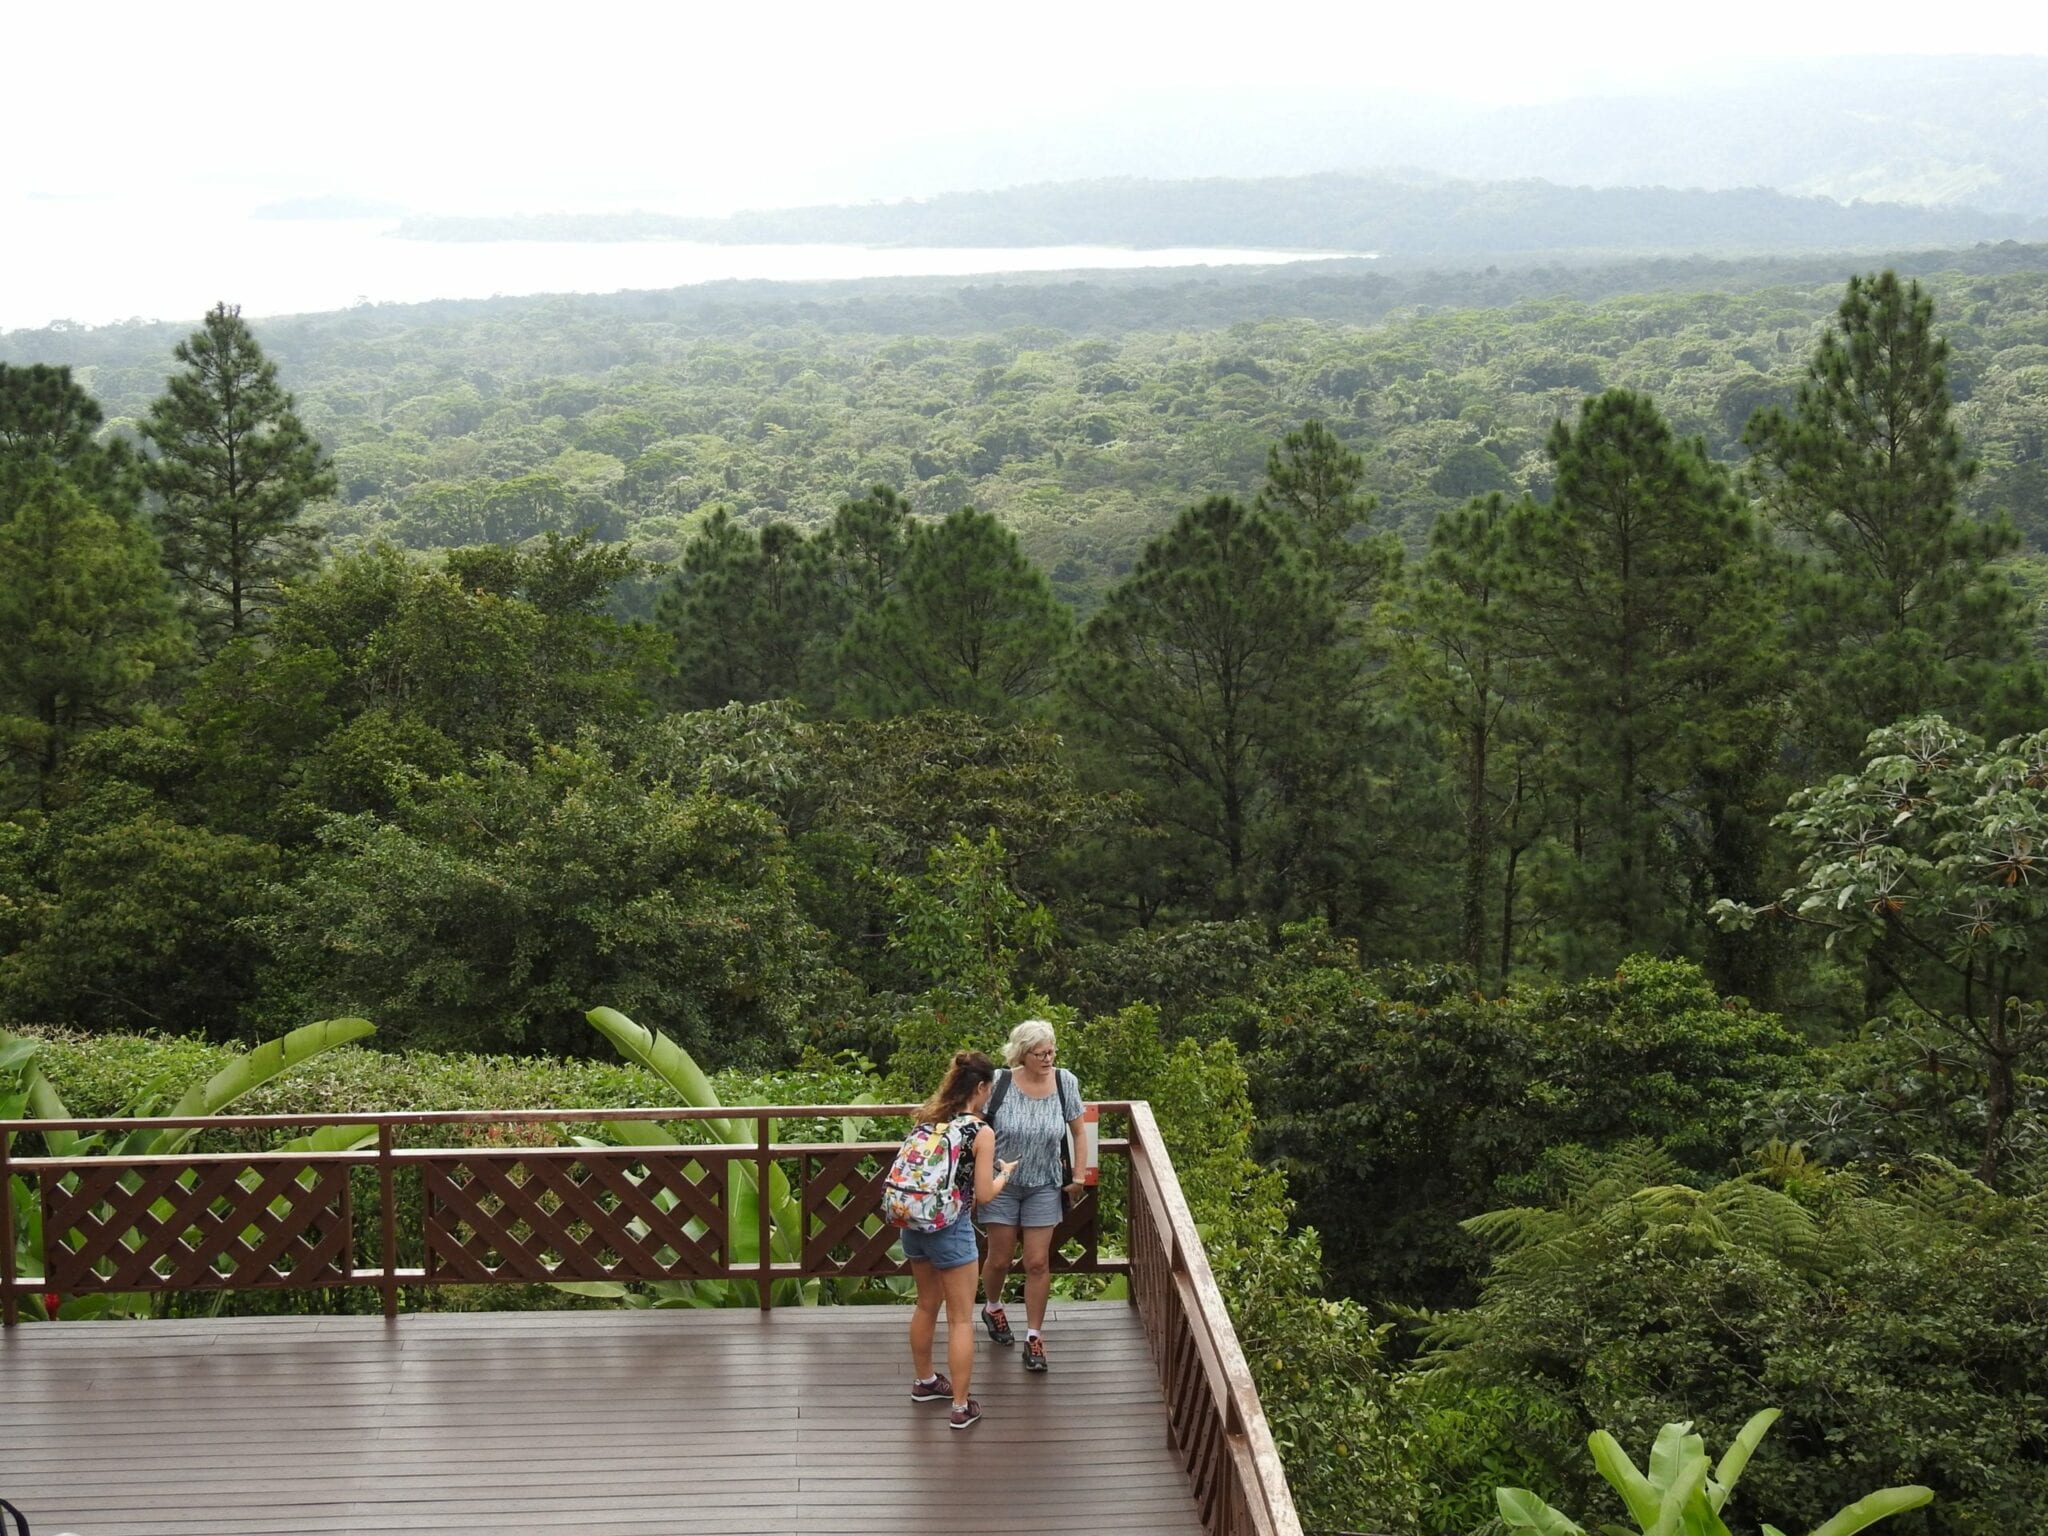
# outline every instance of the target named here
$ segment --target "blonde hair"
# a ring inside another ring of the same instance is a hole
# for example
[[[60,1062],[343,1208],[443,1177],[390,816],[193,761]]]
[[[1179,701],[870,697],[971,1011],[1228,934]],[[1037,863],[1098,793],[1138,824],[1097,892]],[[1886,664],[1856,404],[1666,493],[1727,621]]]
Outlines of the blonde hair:
[[[1014,1027],[1002,1052],[1007,1067],[1015,1068],[1029,1053],[1042,1045],[1055,1043],[1055,1032],[1052,1025],[1044,1019],[1026,1019]]]

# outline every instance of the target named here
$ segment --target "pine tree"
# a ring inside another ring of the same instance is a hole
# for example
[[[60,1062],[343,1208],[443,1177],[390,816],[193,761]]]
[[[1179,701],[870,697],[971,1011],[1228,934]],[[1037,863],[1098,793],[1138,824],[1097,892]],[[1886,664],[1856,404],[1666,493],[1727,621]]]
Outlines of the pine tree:
[[[1087,626],[1066,680],[1067,705],[1079,736],[1099,749],[1100,761],[1138,792],[1164,839],[1156,861],[1180,896],[1205,916],[1302,913],[1304,854],[1337,841],[1358,809],[1364,665],[1358,646],[1345,638],[1331,579],[1273,519],[1227,497],[1214,497],[1184,512],[1174,527],[1149,544],[1133,572]]]
[[[1758,580],[1757,530],[1701,442],[1676,440],[1648,396],[1612,389],[1586,402],[1576,425],[1559,421],[1548,443],[1557,471],[1554,501],[1523,504],[1515,523],[1515,579],[1508,617],[1531,668],[1533,690],[1561,744],[1573,813],[1563,921],[1568,969],[1603,969],[1631,950],[1676,944],[1681,915],[1700,923],[1711,900],[1745,890],[1740,873],[1712,864],[1714,809],[1702,783],[1705,769],[1755,763],[1745,745],[1771,730],[1777,643],[1771,610]]]
[[[12,515],[0,527],[0,763],[6,763],[11,780],[0,778],[0,794],[13,803],[45,805],[68,750],[82,734],[129,719],[158,669],[184,659],[188,643],[148,530],[138,519],[119,519],[95,507],[69,478],[50,469],[22,487]]]
[[[776,521],[755,534],[722,507],[715,510],[684,550],[679,570],[657,605],[656,622],[672,636],[677,702],[685,709],[717,708],[729,702],[814,697],[824,656],[836,633],[836,605],[826,587],[821,547],[792,524]]]
[[[1288,532],[1326,569],[1341,602],[1355,608],[1368,602],[1399,565],[1399,543],[1390,536],[1367,538],[1364,532],[1377,501],[1363,490],[1363,458],[1345,447],[1323,422],[1312,418],[1269,450],[1266,483],[1258,495],[1255,508]]]
[[[37,364],[19,368],[0,362],[0,522],[5,522],[42,472],[51,468],[62,474],[94,504],[116,518],[131,518],[139,506],[140,490],[135,459],[123,442],[102,443],[96,438],[103,419],[98,403],[72,380],[69,368]]]
[[[156,519],[164,557],[209,650],[261,627],[285,583],[314,566],[321,529],[302,520],[307,503],[332,494],[336,483],[322,451],[295,414],[292,397],[278,385],[276,373],[235,306],[220,304],[173,354],[185,369],[170,378],[139,430],[157,453],[144,464],[144,480],[160,500]]]
[[[931,708],[955,709],[994,718],[1013,717],[1050,689],[1073,626],[1067,611],[1053,595],[1045,577],[1023,553],[1014,534],[986,514],[964,507],[934,526],[913,527],[894,592],[853,621],[840,647],[840,666],[847,690],[869,714],[884,716]]]
[[[1962,512],[1958,497],[1977,472],[1951,419],[1945,341],[1934,332],[1934,301],[1917,285],[1888,272],[1852,278],[1834,324],[1820,339],[1791,415],[1772,408],[1753,416],[1743,438],[1755,457],[1752,478],[1770,515],[1808,557],[1795,585],[1798,647],[1811,673],[1801,706],[1809,737],[1825,768],[1854,762],[1868,730],[1932,709],[1972,722],[2003,666],[2023,654],[2023,635],[2017,601],[1991,564],[2018,544],[2017,534],[2003,518],[1981,523]]]
[[[1517,509],[1497,492],[1439,518],[1431,531],[1429,553],[1398,602],[1393,653],[1410,704],[1442,737],[1453,758],[1462,841],[1458,954],[1483,986],[1488,977],[1494,889],[1502,840],[1507,844],[1502,882],[1498,973],[1504,978],[1512,959],[1516,868],[1521,854],[1541,836],[1548,819],[1539,733],[1529,710],[1509,630],[1501,618],[1511,584],[1509,535]]]

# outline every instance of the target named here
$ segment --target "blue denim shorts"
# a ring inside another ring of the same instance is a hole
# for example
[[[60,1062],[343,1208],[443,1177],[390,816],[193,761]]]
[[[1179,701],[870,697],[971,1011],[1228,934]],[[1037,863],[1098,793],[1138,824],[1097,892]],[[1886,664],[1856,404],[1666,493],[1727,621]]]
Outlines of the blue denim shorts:
[[[901,1247],[907,1260],[929,1262],[936,1270],[946,1270],[978,1261],[979,1256],[973,1223],[964,1210],[959,1219],[950,1225],[937,1231],[929,1232],[905,1228],[900,1233]]]
[[[1060,1186],[1046,1185],[1018,1188],[1007,1184],[994,1199],[976,1208],[975,1219],[984,1228],[992,1226],[1016,1226],[1024,1228],[1056,1227],[1064,1216],[1064,1206]]]

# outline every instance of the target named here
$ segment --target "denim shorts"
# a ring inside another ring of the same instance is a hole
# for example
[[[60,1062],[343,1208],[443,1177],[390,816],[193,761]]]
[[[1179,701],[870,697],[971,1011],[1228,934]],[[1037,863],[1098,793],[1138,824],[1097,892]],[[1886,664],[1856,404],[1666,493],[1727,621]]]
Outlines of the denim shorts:
[[[946,1227],[930,1232],[906,1228],[900,1232],[901,1247],[907,1260],[928,1262],[937,1270],[948,1270],[959,1266],[978,1262],[979,1256],[973,1223],[964,1210],[959,1219]]]
[[[1060,1185],[1021,1187],[1006,1185],[993,1200],[976,1208],[975,1219],[984,1228],[992,1226],[1014,1226],[1026,1228],[1056,1227],[1063,1218],[1064,1206]]]

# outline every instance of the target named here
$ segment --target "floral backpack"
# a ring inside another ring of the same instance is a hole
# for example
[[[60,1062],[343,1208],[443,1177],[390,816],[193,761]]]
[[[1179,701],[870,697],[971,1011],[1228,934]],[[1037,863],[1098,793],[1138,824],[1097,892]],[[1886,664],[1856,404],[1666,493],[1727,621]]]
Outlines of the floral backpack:
[[[971,1116],[959,1120],[915,1126],[905,1140],[888,1172],[881,1199],[881,1215],[890,1226],[928,1232],[943,1230],[960,1220],[967,1206],[960,1185],[961,1127],[979,1125]]]

